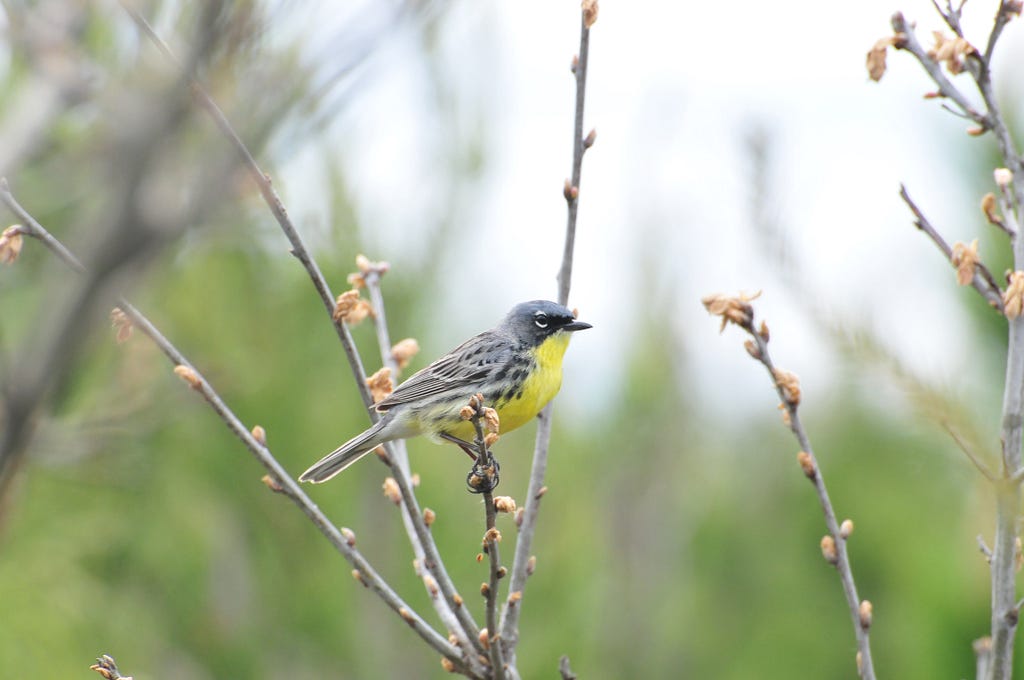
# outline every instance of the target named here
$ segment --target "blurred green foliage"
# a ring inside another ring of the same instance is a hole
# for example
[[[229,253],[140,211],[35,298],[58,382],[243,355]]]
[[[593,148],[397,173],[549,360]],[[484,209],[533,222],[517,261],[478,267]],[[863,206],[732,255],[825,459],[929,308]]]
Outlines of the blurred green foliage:
[[[84,337],[84,353],[40,420],[27,465],[0,515],[0,669],[49,677],[87,677],[91,657],[108,652],[135,678],[367,678],[448,677],[417,637],[350,577],[350,568],[293,506],[260,483],[262,469],[142,335],[118,347],[108,331]],[[817,548],[824,526],[815,495],[796,465],[794,442],[779,422],[767,377],[744,354],[735,331],[718,340],[736,345],[736,361],[750,364],[749,381],[731,388],[764,394],[762,415],[737,420],[708,409],[686,381],[687,365],[700,360],[698,347],[639,304],[621,326],[592,330],[632,336],[624,381],[602,385],[613,397],[609,411],[571,420],[558,416],[536,548],[538,567],[525,592],[519,665],[523,678],[554,677],[559,655],[568,654],[579,677],[854,678],[854,639],[838,579]],[[806,403],[805,418],[839,514],[857,521],[850,548],[860,593],[874,602],[873,646],[880,675],[900,679],[973,676],[971,641],[988,630],[988,574],[974,538],[993,527],[991,503],[976,473],[943,435],[908,408],[890,408],[866,393],[842,384]],[[319,301],[261,205],[242,195],[218,215],[217,228],[191,231],[134,286],[130,297],[202,371],[247,425],[262,424],[277,458],[294,474],[368,423],[336,338]],[[311,493],[328,515],[356,532],[361,550],[419,612],[434,620],[395,509],[379,492],[386,468],[369,459]],[[482,604],[475,595],[486,568],[476,562],[484,521],[478,498],[464,491],[466,460],[456,449],[417,441],[410,444],[413,468],[421,474],[420,501],[438,514],[433,530],[455,582],[482,621]],[[73,241],[80,197],[62,159],[100,154],[89,134],[89,114],[63,119],[46,148],[16,177],[20,198],[47,227]],[[460,341],[435,317],[443,275],[427,261],[396,267],[384,281],[393,338],[419,337],[425,349],[414,370]],[[30,334],[47,279],[72,276],[30,242],[17,265],[0,270],[3,359]],[[341,174],[332,177],[332,232],[317,254],[332,284],[339,290],[361,244]],[[523,500],[534,428],[526,427],[501,439],[502,491]],[[377,367],[373,334],[367,325],[353,331],[370,371]],[[510,563],[516,531],[510,518],[501,517],[505,561]],[[88,40],[109,59],[103,22],[89,25]],[[480,329],[494,322],[505,310],[477,311]],[[995,394],[1001,392],[998,366],[987,366]],[[776,327],[774,344],[785,347],[786,329]]]

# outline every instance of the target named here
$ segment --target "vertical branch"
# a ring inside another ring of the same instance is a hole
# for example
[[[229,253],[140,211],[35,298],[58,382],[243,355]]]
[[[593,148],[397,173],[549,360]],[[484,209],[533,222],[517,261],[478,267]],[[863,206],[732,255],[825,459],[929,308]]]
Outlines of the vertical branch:
[[[514,554],[509,590],[509,596],[502,614],[501,641],[511,666],[515,667],[515,648],[518,642],[518,624],[521,608],[521,599],[528,575],[529,559],[539,511],[540,501],[545,489],[544,480],[546,472],[551,430],[552,402],[540,412],[533,460],[522,521]],[[597,133],[593,131],[583,137],[583,123],[587,68],[589,52],[589,32],[597,17],[597,0],[583,0],[581,13],[579,53],[572,63],[572,71],[575,77],[576,91],[573,133],[573,161],[571,179],[566,181],[563,193],[567,203],[567,226],[562,262],[557,278],[559,303],[567,306],[570,290],[582,163],[584,153],[594,142]]]
[[[1008,341],[1002,411],[1001,437],[1002,443],[1002,471],[995,483],[997,520],[991,562],[991,637],[982,650],[976,645],[979,670],[994,680],[1007,680],[1012,676],[1014,638],[1019,616],[1015,582],[1018,545],[1018,522],[1021,502],[1022,432],[1024,425],[1024,316],[1020,315],[1021,301],[1018,281],[1024,276],[1024,238],[1018,229],[1010,230],[1014,267],[1010,286],[1003,295],[999,309],[1008,319]],[[984,103],[984,114],[973,110],[964,97],[943,73],[936,53],[925,52],[916,40],[913,27],[898,13],[893,16],[892,24],[896,35],[888,43],[911,52],[939,88],[939,94],[952,100],[961,111],[980,126],[968,132],[977,136],[991,130],[1006,167],[1012,174],[1009,184],[1001,186],[1014,215],[1018,215],[1024,200],[1024,164],[996,100],[991,79],[991,61],[995,46],[1011,16],[1020,14],[1020,3],[1013,0],[1001,0],[983,53],[961,39],[952,56],[944,57],[948,69],[955,73],[954,67],[970,72]],[[947,15],[937,6],[947,23],[954,27],[959,26],[959,10],[954,11],[950,5]],[[904,195],[916,216],[921,227],[920,213]],[[997,287],[991,294],[1001,293]]]
[[[874,680],[875,676],[868,633],[872,622],[872,605],[868,600],[859,600],[846,545],[854,524],[845,522],[840,525],[829,496],[821,470],[813,453],[810,440],[799,417],[798,409],[801,398],[799,382],[796,376],[775,366],[768,351],[769,332],[765,323],[755,329],[753,308],[749,303],[755,296],[726,297],[719,294],[702,299],[709,312],[722,318],[722,329],[728,323],[735,323],[752,337],[745,344],[747,352],[767,369],[785,410],[787,423],[801,448],[797,458],[804,473],[814,486],[821,506],[828,532],[821,542],[822,553],[826,560],[835,567],[839,575],[855,631],[857,646],[856,663],[859,676],[864,680]]]

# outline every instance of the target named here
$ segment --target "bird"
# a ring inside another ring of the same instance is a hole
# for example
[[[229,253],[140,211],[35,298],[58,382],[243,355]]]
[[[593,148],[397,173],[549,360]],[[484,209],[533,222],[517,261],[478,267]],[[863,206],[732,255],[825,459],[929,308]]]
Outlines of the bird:
[[[473,395],[482,394],[486,405],[497,410],[502,434],[516,429],[533,419],[558,392],[561,386],[563,357],[572,333],[593,327],[576,319],[574,313],[564,306],[546,299],[519,303],[493,328],[474,336],[404,381],[389,395],[371,407],[381,416],[370,428],[349,440],[314,464],[299,477],[301,482],[322,483],[332,478],[384,442],[424,435],[436,442],[451,441],[469,452],[475,432],[473,423],[464,419],[460,413]]]

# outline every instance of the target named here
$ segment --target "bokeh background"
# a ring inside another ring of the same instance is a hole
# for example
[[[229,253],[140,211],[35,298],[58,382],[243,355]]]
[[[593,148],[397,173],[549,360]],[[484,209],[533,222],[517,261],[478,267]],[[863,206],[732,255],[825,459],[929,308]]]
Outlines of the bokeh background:
[[[989,628],[987,568],[975,541],[995,526],[988,490],[942,426],[952,427],[983,458],[997,453],[1005,327],[971,290],[959,289],[939,253],[914,228],[896,193],[901,181],[949,241],[981,238],[982,255],[996,273],[1008,266],[1006,239],[986,225],[977,205],[998,163],[992,140],[964,135],[967,124],[921,96],[932,88],[909,55],[892,54],[882,83],[868,81],[863,57],[898,8],[917,23],[923,43],[942,22],[927,1],[676,3],[607,1],[592,32],[586,119],[599,133],[585,160],[571,305],[595,328],[576,337],[567,357],[536,551],[539,566],[525,593],[519,666],[524,678],[554,677],[562,653],[581,677],[854,678],[854,639],[837,577],[819,556],[824,523],[763,369],[746,356],[738,330],[719,331],[699,303],[705,293],[764,290],[755,308],[771,327],[774,358],[804,381],[804,416],[839,514],[857,522],[850,548],[860,594],[874,602],[873,649],[881,675],[904,678],[973,677],[971,643]],[[200,16],[192,3],[143,3],[141,10],[182,58],[208,39],[198,72],[264,166],[337,293],[359,252],[392,263],[384,288],[393,338],[416,337],[423,349],[411,371],[498,320],[516,301],[553,296],[566,218],[561,184],[569,172],[574,89],[568,66],[578,44],[578,2],[241,2]],[[67,367],[49,387],[17,478],[0,503],[0,668],[47,677],[88,677],[91,658],[106,651],[137,678],[289,678],[445,677],[435,654],[349,575],[350,569],[292,505],[260,484],[261,468],[142,335],[116,345],[102,298],[69,347]],[[177,75],[116,2],[9,2],[0,18],[0,169],[25,208],[80,253],[97,250],[118,200],[141,203],[160,236],[109,283],[136,303],[201,370],[247,423],[265,426],[273,452],[294,474],[367,424],[336,336],[277,225],[209,120],[193,107],[172,127],[145,127],[173,104]],[[395,509],[379,492],[386,469],[369,459],[312,494],[333,519],[355,530],[365,554],[428,619],[432,617]],[[0,378],[6,386],[45,340],[77,279],[31,241],[16,264],[0,269]],[[475,560],[483,523],[478,499],[464,492],[465,458],[453,448],[410,442],[421,503],[438,512],[435,534],[459,589],[474,593],[485,572]],[[1021,27],[1014,21],[996,53],[997,90],[1012,121],[1020,109]],[[522,499],[530,466],[532,426],[501,438],[502,491]],[[977,1],[964,8],[968,37],[983,44],[997,3]],[[369,369],[378,366],[371,327],[353,330]],[[142,166],[125,161],[155,135],[161,143]],[[140,166],[148,179],[137,194],[122,193]],[[515,527],[504,517],[505,554],[511,556]]]

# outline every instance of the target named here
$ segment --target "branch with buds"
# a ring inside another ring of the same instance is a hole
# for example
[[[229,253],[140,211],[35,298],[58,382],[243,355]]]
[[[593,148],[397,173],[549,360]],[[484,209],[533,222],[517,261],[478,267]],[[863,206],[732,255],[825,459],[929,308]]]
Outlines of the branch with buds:
[[[515,666],[515,649],[519,635],[518,627],[522,594],[535,561],[531,553],[541,499],[547,489],[544,484],[550,440],[553,404],[549,403],[540,413],[525,507],[518,521],[520,531],[515,550],[510,581],[510,594],[502,613],[501,622],[502,637],[509,650],[509,664]],[[598,0],[583,0],[580,24],[580,41],[578,55],[571,61],[571,71],[575,79],[576,91],[573,133],[573,157],[571,178],[566,180],[563,191],[567,207],[567,225],[561,265],[557,276],[559,304],[567,306],[570,292],[583,156],[596,142],[596,129],[584,135],[584,113],[590,32],[598,17]]]
[[[991,580],[991,636],[975,643],[978,678],[1007,680],[1012,676],[1014,639],[1021,605],[1017,600],[1015,581],[1019,540],[1018,521],[1024,465],[1021,442],[1024,437],[1024,255],[1024,240],[1021,236],[1021,210],[1024,205],[1024,164],[995,98],[991,75],[992,53],[1007,23],[1022,12],[1022,0],[1000,0],[983,53],[966,39],[960,21],[963,5],[955,9],[948,0],[944,11],[936,2],[935,8],[956,37],[949,38],[935,31],[935,47],[927,52],[918,43],[912,27],[899,12],[892,17],[894,36],[879,42],[867,57],[870,77],[878,81],[884,72],[884,43],[912,53],[939,89],[925,97],[951,100],[955,108],[946,108],[976,123],[966,131],[976,137],[992,131],[1004,164],[993,172],[997,191],[988,193],[981,198],[981,210],[988,222],[1008,235],[1013,256],[1013,271],[1008,273],[1006,289],[1002,289],[980,260],[976,239],[969,244],[955,243],[950,249],[901,186],[901,196],[915,216],[915,224],[937,244],[956,269],[959,285],[973,285],[989,304],[1005,316],[1008,323],[1008,344],[1002,415],[1002,469],[996,474],[983,465],[978,467],[993,484],[997,515],[994,546],[989,553]],[[971,76],[984,105],[984,111],[975,110],[951,79],[965,72]]]
[[[498,511],[515,513],[515,501],[509,497],[496,498],[491,494],[498,481],[498,464],[489,448],[497,441],[500,424],[497,412],[492,408],[484,406],[484,396],[478,393],[471,398],[460,414],[474,426],[476,436],[473,443],[477,450],[477,458],[467,480],[471,492],[482,494],[485,511],[485,532],[482,544],[483,553],[488,554],[490,566],[489,581],[481,585],[481,593],[485,596],[487,628],[481,631],[480,640],[489,651],[494,680],[503,680],[506,676],[503,647],[504,643],[498,631],[497,606],[499,580],[505,577],[507,570],[500,563],[498,544],[501,540],[501,533],[496,527],[496,516]]]
[[[802,396],[799,380],[794,374],[776,367],[767,349],[770,337],[767,325],[763,322],[757,327],[754,322],[754,311],[750,302],[760,296],[759,294],[728,296],[718,294],[705,297],[702,301],[708,312],[721,318],[721,330],[731,323],[745,330],[751,337],[743,343],[747,352],[767,369],[780,399],[783,420],[795,436],[800,447],[797,460],[804,474],[813,484],[823,512],[828,533],[821,539],[821,550],[826,561],[837,569],[853,622],[857,643],[856,663],[859,676],[865,680],[873,680],[875,676],[870,648],[869,631],[872,620],[872,604],[868,601],[859,599],[847,550],[847,542],[853,530],[853,522],[849,519],[839,522],[829,497],[823,476],[813,452],[809,438],[800,419],[798,410]]]

